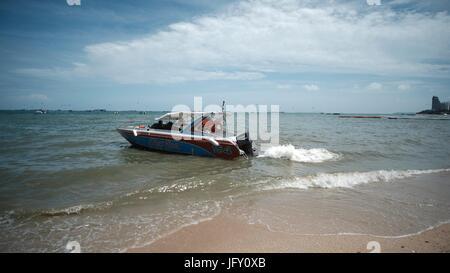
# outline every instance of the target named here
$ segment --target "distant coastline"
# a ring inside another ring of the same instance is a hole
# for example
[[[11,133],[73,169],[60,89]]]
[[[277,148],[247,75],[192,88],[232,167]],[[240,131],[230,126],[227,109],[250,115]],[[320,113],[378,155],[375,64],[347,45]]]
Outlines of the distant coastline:
[[[450,111],[444,110],[437,111],[431,110],[424,110],[417,113],[418,114],[425,114],[442,115],[446,115],[450,114]]]
[[[27,112],[33,113],[37,111],[55,112],[62,113],[69,113],[73,112],[80,113],[86,113],[84,112],[91,113],[117,113],[121,112],[126,113],[124,112],[133,113],[138,113],[143,114],[148,113],[152,113],[171,112],[168,110],[117,110],[95,109],[74,110],[70,109],[55,109],[57,110],[49,109],[44,110],[40,109],[0,109],[0,112]]]
[[[70,109],[45,109],[46,112],[50,113],[72,113],[70,112],[83,113],[87,112],[90,113],[154,113],[169,112],[172,110],[124,110],[102,109],[80,109],[76,110]],[[414,112],[389,112],[383,113],[379,112],[375,113],[353,112],[341,112],[337,113],[333,112],[319,112],[297,111],[280,111],[279,114],[309,114],[332,115],[336,116],[345,115],[400,115],[412,116],[417,114]],[[28,112],[32,113],[44,109],[36,108],[31,108],[29,109],[0,109],[0,112]]]
[[[432,108],[429,110],[424,110],[417,113],[418,114],[425,114],[442,115],[446,115],[450,114],[450,102],[440,102],[439,98],[437,96],[433,96],[432,99]]]

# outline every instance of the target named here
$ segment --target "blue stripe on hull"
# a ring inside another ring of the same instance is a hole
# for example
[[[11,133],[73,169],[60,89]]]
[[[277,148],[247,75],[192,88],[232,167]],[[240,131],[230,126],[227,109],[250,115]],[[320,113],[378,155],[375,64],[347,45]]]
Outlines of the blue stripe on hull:
[[[149,137],[135,136],[127,134],[122,134],[131,144],[143,147],[149,149],[156,150],[173,153],[187,154],[192,155],[210,157],[215,157],[215,155],[207,150],[203,148],[193,144],[175,140],[169,139],[157,138]]]

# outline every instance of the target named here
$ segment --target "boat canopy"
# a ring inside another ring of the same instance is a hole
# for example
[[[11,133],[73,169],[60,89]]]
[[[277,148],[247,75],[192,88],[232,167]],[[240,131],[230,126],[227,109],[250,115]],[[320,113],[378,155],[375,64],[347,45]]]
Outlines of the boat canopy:
[[[233,114],[230,112],[221,112],[169,112],[155,119],[159,123],[163,122],[167,122],[172,130],[177,130],[181,132],[189,131],[187,132],[195,131],[202,132],[202,134],[209,133],[219,133],[223,134],[223,125],[226,121],[226,117]],[[212,128],[205,128],[208,127],[205,121],[210,121],[217,126],[210,125]]]
[[[173,121],[184,120],[189,119],[193,117],[197,117],[202,116],[202,117],[215,116],[219,116],[224,114],[224,112],[170,112],[154,119],[157,121],[161,120],[162,121]],[[227,112],[226,113],[227,117],[233,113]]]

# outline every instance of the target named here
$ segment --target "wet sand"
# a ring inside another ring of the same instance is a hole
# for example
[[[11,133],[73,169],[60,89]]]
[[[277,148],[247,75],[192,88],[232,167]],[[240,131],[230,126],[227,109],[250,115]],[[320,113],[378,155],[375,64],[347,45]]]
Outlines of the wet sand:
[[[221,214],[212,219],[193,225],[187,226],[160,239],[155,241],[146,247],[130,249],[129,252],[202,252],[206,253],[213,252],[323,252],[348,252],[352,253],[377,251],[386,252],[450,252],[450,224],[445,224],[414,234],[397,237],[381,237],[369,235],[305,235],[271,231],[266,227],[260,224],[249,224],[222,211]]]

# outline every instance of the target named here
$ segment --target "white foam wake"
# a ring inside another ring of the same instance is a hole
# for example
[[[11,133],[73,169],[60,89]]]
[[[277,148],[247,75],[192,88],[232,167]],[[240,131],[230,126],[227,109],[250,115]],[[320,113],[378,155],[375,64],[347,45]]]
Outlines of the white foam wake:
[[[257,157],[263,157],[288,159],[293,161],[309,163],[318,163],[330,160],[337,159],[339,155],[322,148],[309,149],[295,148],[293,145],[290,144],[286,145],[282,145],[270,147],[263,152],[263,154]]]
[[[415,175],[445,172],[450,172],[450,169],[435,169],[433,170],[393,170],[389,171],[385,170],[362,172],[336,173],[322,173],[311,176],[301,177],[297,177],[293,179],[284,180],[276,185],[268,187],[268,189],[297,188],[301,189],[314,188],[350,188],[357,185],[375,182],[389,182],[393,180],[402,179],[414,176]]]

